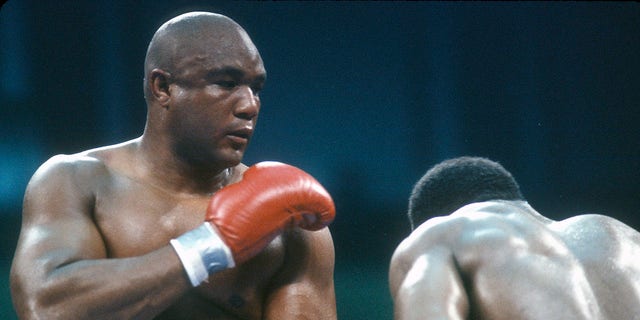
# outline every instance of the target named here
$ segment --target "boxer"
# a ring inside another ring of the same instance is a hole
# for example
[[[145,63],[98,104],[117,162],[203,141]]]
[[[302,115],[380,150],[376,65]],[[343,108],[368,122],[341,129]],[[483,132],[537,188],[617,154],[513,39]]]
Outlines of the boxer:
[[[333,278],[334,252],[331,234],[326,226],[333,220],[335,209],[330,195],[317,180],[300,169],[279,162],[262,162],[248,168],[241,160],[254,131],[261,105],[259,94],[266,79],[266,72],[259,52],[244,29],[228,17],[208,12],[189,12],[165,22],[152,37],[145,60],[144,94],[147,105],[147,121],[142,136],[129,141],[72,154],[53,156],[34,173],[25,192],[22,227],[11,270],[11,293],[16,312],[23,319],[337,319]]]
[[[640,233],[612,217],[593,214],[576,216],[562,221],[554,221],[537,212],[523,197],[515,180],[501,165],[488,159],[475,157],[461,157],[442,162],[428,171],[415,186],[410,197],[408,215],[413,232],[397,247],[392,257],[389,274],[390,290],[394,305],[394,316],[396,320],[419,319],[565,320],[570,319],[601,320],[640,319],[640,246]]]

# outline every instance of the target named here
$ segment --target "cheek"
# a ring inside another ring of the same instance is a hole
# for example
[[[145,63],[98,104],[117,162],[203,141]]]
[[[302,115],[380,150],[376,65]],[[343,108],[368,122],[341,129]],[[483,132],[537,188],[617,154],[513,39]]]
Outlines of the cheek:
[[[206,135],[210,137],[215,135],[218,131],[225,128],[225,123],[232,117],[232,113],[227,106],[223,98],[218,95],[210,93],[210,90],[205,89],[196,91],[182,92],[176,97],[173,113],[174,123],[178,124],[179,128],[183,135],[197,136]]]
[[[220,120],[213,114],[193,112],[194,113],[187,114],[182,117],[181,125],[183,133],[195,137],[205,137],[210,138],[215,135],[220,130],[221,126]]]

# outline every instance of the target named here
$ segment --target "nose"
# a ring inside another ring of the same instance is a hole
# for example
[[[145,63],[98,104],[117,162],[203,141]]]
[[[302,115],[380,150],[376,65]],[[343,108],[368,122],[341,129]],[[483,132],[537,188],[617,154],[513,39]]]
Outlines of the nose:
[[[254,92],[252,88],[248,86],[239,86],[236,93],[237,97],[237,100],[234,111],[234,115],[239,118],[249,120],[253,120],[258,114],[260,106],[260,101],[258,96]]]

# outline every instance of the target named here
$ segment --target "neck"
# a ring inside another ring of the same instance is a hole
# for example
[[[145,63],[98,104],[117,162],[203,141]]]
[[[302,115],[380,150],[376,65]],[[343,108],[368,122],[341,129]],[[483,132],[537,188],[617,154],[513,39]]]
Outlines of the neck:
[[[140,141],[138,149],[139,166],[143,171],[142,175],[150,179],[152,183],[164,189],[180,194],[199,195],[210,195],[230,183],[234,168],[214,163],[206,166],[193,164],[175,155],[167,145],[156,141],[152,141],[143,135]]]
[[[523,208],[533,217],[539,221],[546,224],[555,222],[555,221],[546,217],[541,214],[536,210],[527,202],[523,200],[524,201],[520,201],[516,202],[517,204]]]

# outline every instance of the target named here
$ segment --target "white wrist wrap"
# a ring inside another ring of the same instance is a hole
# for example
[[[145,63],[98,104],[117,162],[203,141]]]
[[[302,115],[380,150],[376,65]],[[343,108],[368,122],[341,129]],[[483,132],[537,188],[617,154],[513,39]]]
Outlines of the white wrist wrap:
[[[197,286],[207,279],[209,275],[227,268],[231,268],[235,266],[232,254],[228,246],[222,240],[209,223],[205,222],[200,226],[183,234],[177,238],[169,241],[178,255],[193,286]]]

